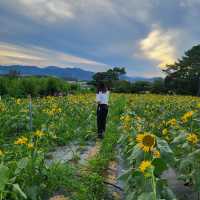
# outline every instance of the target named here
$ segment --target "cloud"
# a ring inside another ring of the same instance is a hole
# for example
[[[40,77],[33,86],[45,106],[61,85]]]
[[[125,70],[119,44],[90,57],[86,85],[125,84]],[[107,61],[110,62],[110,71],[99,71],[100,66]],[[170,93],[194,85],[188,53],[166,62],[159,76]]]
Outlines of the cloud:
[[[157,64],[160,68],[164,68],[167,64],[171,64],[174,63],[177,58],[178,53],[177,52],[176,40],[178,39],[179,34],[178,30],[169,30],[165,31],[158,27],[157,27],[151,31],[147,36],[147,37],[140,40],[139,43],[140,52],[140,56],[151,60],[157,63]]]
[[[115,19],[116,21],[130,18],[132,20],[144,23],[148,21],[151,17],[152,13],[151,12],[154,4],[153,0],[137,0],[128,1],[124,4],[124,0],[15,0],[9,1],[0,2],[1,4],[14,12],[32,19],[40,23],[47,22],[51,24],[55,24],[71,20],[77,20],[76,22],[84,21],[89,24],[92,24],[96,21],[101,20],[107,18],[108,22],[110,19]]]
[[[91,70],[105,69],[106,68],[90,61],[100,63],[106,63],[110,66],[123,66],[127,67],[127,73],[135,75],[144,73],[148,74],[158,73],[165,64],[172,62],[182,55],[188,49],[199,42],[200,29],[198,25],[200,2],[199,0],[171,0],[167,1],[155,0],[84,0],[0,0],[0,26],[3,27],[0,31],[0,42],[5,42],[11,49],[11,44],[17,48],[15,50],[7,49],[1,57],[5,62],[14,63],[21,63],[43,65],[76,66]],[[139,57],[133,56],[133,52],[138,53]],[[152,25],[157,23],[157,27]],[[74,56],[74,59],[68,56]],[[17,46],[13,44],[21,44]],[[87,64],[85,60],[89,61]]]
[[[92,60],[72,55],[57,51],[43,48],[42,47],[25,45],[25,46],[16,45],[0,42],[0,64],[3,65],[19,64],[26,65],[31,65],[44,66],[55,65],[61,67],[81,67],[85,69],[89,69],[93,71],[102,71],[106,69],[106,65]]]
[[[31,18],[41,23],[42,22],[56,23],[60,21],[63,21],[67,19],[73,19],[74,17],[73,9],[68,1],[62,0],[56,0],[58,1],[52,0],[13,0],[12,3],[9,1],[3,2],[3,5],[14,11],[12,12],[17,12],[27,17],[27,18]]]

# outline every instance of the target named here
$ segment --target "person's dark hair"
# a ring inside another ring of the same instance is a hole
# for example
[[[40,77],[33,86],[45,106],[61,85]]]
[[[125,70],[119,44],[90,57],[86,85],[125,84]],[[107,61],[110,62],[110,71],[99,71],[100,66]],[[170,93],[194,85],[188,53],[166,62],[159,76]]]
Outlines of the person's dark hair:
[[[107,92],[107,88],[105,84],[106,83],[101,82],[99,84],[98,82],[97,89],[97,93],[102,92],[102,93],[106,93]]]

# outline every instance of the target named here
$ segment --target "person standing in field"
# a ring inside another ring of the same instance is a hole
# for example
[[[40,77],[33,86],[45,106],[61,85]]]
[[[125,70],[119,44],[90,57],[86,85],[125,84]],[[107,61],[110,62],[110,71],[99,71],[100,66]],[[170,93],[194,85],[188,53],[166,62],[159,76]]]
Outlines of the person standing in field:
[[[106,128],[106,122],[108,111],[108,110],[109,92],[107,88],[104,83],[99,83],[97,87],[96,100],[97,104],[98,102],[97,109],[97,120],[98,138],[102,139],[104,136]]]

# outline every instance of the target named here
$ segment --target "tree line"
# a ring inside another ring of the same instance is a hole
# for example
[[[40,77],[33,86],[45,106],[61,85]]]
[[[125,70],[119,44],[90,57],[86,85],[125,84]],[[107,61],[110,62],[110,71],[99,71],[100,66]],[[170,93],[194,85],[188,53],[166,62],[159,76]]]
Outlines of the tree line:
[[[104,82],[111,89],[116,92],[122,92],[141,93],[148,92],[155,93],[170,94],[174,94],[193,95],[200,96],[200,45],[197,45],[186,51],[183,57],[179,59],[173,64],[167,65],[163,71],[166,75],[165,78],[157,78],[151,82],[147,81],[139,81],[132,83],[124,80],[120,80],[120,76],[126,74],[125,68],[116,67],[105,72],[99,72],[94,75],[93,79],[90,83],[96,86],[100,82]]]
[[[93,79],[90,83],[90,84],[95,86],[99,84],[100,82],[104,82],[108,88],[114,92],[125,93],[144,93],[148,92],[155,93],[166,93],[166,89],[164,83],[164,79],[160,78],[155,78],[154,80],[150,81],[141,81],[131,82],[126,80],[122,80],[121,77],[126,74],[125,68],[121,67],[115,67],[115,68],[107,70],[106,72],[96,72],[98,73],[94,74]]]
[[[105,72],[99,72],[94,75],[92,80],[87,83],[92,87],[86,91],[94,91],[96,85],[100,82],[104,82],[113,92],[134,93],[146,93],[148,92],[162,94],[172,94],[195,95],[200,96],[200,45],[197,45],[186,51],[183,57],[177,60],[174,64],[168,65],[166,67],[163,71],[167,76],[164,78],[157,78],[151,81],[142,81],[130,82],[125,80],[121,80],[121,77],[126,74],[125,68],[121,67],[117,67],[110,69]],[[5,95],[17,97],[24,97],[28,95],[37,96],[56,95],[60,94],[65,95],[69,93],[81,92],[81,88],[79,84],[70,84],[62,79],[51,77],[24,77],[19,75],[21,74],[15,71],[11,71],[7,76],[0,77],[0,96]]]
[[[69,93],[81,92],[80,91],[80,86],[77,84],[71,84],[62,79],[51,77],[22,77],[18,75],[14,74],[15,75],[4,76],[0,77],[0,96],[24,97],[26,97],[30,95],[33,97],[43,96],[54,95],[65,95]]]

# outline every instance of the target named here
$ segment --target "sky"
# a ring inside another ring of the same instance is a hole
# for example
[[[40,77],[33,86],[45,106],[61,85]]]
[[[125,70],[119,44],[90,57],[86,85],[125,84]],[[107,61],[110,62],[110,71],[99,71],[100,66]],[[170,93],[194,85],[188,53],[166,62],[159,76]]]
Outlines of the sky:
[[[69,67],[77,67],[95,72],[99,71],[103,71],[113,67],[126,67],[127,75],[132,76],[152,77],[164,76],[162,69],[168,64],[172,64],[194,45],[200,44],[200,28],[199,24],[200,12],[200,0],[0,0],[0,65],[20,64],[27,65]]]

